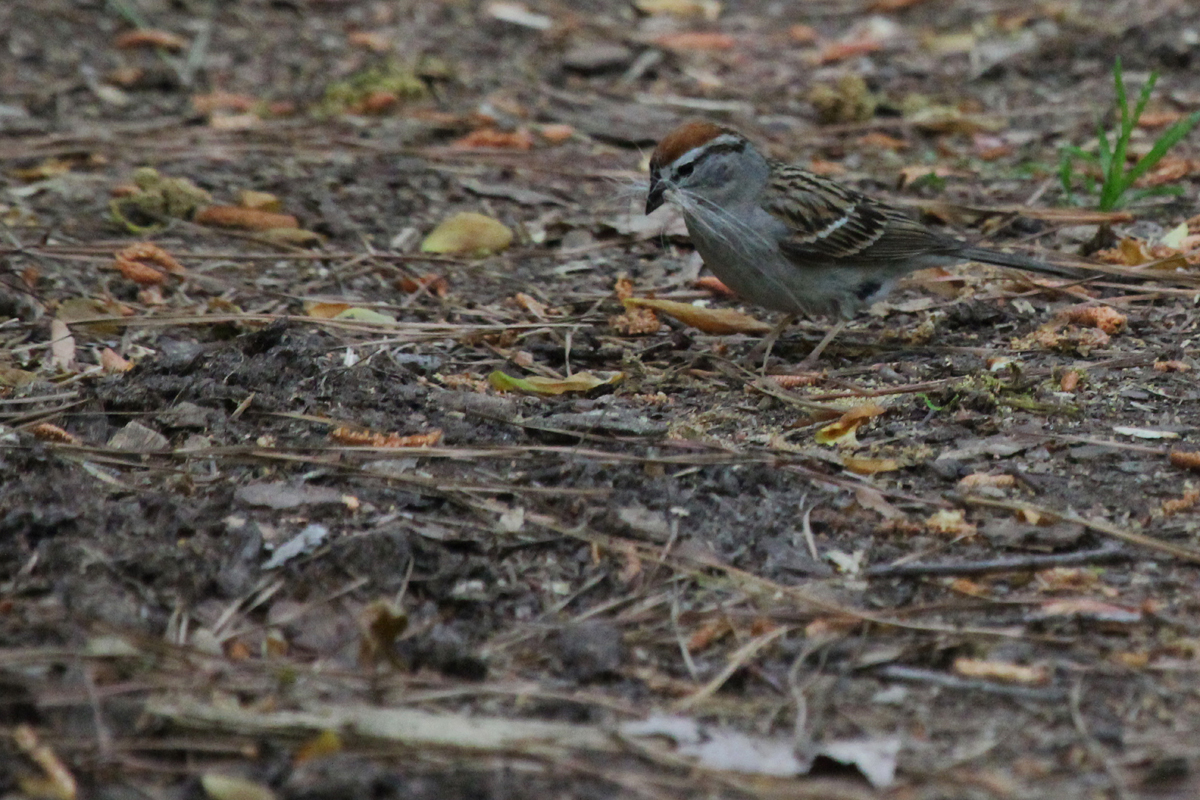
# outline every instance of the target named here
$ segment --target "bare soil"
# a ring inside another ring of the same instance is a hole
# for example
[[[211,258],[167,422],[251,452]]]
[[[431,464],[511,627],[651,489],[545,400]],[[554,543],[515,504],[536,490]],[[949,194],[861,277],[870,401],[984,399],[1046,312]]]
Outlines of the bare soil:
[[[1037,212],[1069,208],[1055,173],[1060,145],[1093,143],[1096,120],[1112,121],[1112,57],[1120,55],[1131,87],[1160,70],[1154,113],[1200,108],[1200,9],[1190,2],[734,2],[713,19],[645,15],[626,2],[527,2],[525,22],[499,20],[487,2],[88,2],[9,0],[0,9],[0,793],[10,796],[153,797],[219,796],[211,775],[236,775],[280,797],[513,798],[523,797],[1186,798],[1200,795],[1197,481],[1178,457],[1200,439],[1195,265],[1147,281],[1047,282],[975,265],[917,278],[853,323],[800,386],[764,378],[743,361],[759,337],[706,334],[664,316],[657,333],[622,333],[615,281],[626,276],[637,295],[741,307],[694,284],[700,265],[676,226],[640,217],[645,156],[657,137],[695,115],[735,124],[776,153],[923,208],[930,224],[1051,259],[1078,260],[1099,226]],[[859,771],[819,758],[810,775],[761,776],[620,726],[669,715],[809,750],[830,741],[898,741],[896,777],[874,788]],[[243,189],[271,193],[320,243],[299,245],[150,212],[145,236],[113,220],[109,205],[146,165],[232,204]],[[1177,147],[1183,195],[1136,205],[1108,239],[1151,242],[1196,214],[1200,134]],[[421,254],[417,245],[436,224],[459,210],[487,213],[516,232],[511,247],[489,256]],[[336,715],[366,708],[433,712],[476,723],[461,741],[409,726],[391,736]],[[496,369],[513,376],[622,373],[621,382],[555,396],[497,392],[486,380]],[[139,241],[155,241],[186,270],[149,290],[114,268],[113,252]],[[811,91],[860,74],[878,107],[861,118],[820,119]],[[367,108],[331,101],[331,90],[373,69],[407,75],[410,91]],[[836,416],[813,407],[882,406],[849,443],[819,444],[816,433]],[[800,323],[777,344],[768,373],[789,375],[829,323]],[[548,740],[488,738],[496,721],[560,723]],[[183,38],[184,49],[118,46],[136,22]],[[1062,315],[1087,306],[1116,309],[1125,323],[1108,334]],[[944,124],[919,124],[905,107],[916,93],[954,112]],[[461,138],[479,129],[528,136],[529,149],[489,147]],[[336,301],[394,317],[327,320],[312,309]],[[252,99],[213,110],[196,101],[219,91]],[[383,439],[439,432],[431,446],[393,447]],[[134,365],[127,371],[99,366],[106,347]],[[381,436],[353,442],[331,434],[343,427]],[[874,41],[847,58],[821,48]],[[1133,145],[1144,151],[1160,129],[1139,129]],[[55,357],[65,319],[74,350]],[[312,546],[281,551],[304,531]]]

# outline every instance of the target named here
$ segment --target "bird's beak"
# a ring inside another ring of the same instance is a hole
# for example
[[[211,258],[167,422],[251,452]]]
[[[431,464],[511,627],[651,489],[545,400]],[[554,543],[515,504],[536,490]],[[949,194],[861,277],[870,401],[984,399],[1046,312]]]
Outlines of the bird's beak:
[[[655,174],[651,176],[645,211],[647,215],[663,205],[665,188],[661,181]]]

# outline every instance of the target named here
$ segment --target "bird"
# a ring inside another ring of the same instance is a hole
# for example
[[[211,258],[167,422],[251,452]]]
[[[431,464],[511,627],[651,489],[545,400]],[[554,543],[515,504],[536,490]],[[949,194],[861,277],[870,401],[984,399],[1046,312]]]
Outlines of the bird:
[[[838,321],[803,362],[810,367],[856,313],[889,294],[903,275],[918,269],[975,261],[1057,277],[1078,278],[1078,272],[1019,255],[975,246],[930,229],[901,208],[804,169],[769,157],[739,131],[707,121],[688,121],[659,140],[650,160],[646,214],[669,202],[681,211],[692,243],[711,272],[740,297],[767,309],[783,312],[785,317],[764,340],[764,369],[776,338],[799,317],[828,316]]]

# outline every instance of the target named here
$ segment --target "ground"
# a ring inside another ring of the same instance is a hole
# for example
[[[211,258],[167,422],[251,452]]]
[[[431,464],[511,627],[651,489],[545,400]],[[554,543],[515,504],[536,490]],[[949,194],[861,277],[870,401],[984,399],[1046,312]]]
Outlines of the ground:
[[[1058,176],[1060,147],[1096,148],[1096,125],[1115,125],[1112,65],[1118,55],[1132,97],[1154,70],[1160,81],[1130,148],[1140,156],[1173,120],[1200,107],[1200,9],[1185,0],[705,2],[227,2],[8,0],[0,10],[0,793],[10,797],[407,797],[1187,798],[1199,793],[1199,535],[1196,245],[1200,134],[1186,136],[1150,180],[1182,188],[1103,215],[1080,180],[1069,198]],[[779,341],[764,374],[748,358],[759,333],[709,333],[664,313],[628,312],[617,296],[664,299],[775,320],[709,284],[676,218],[643,215],[646,157],[658,136],[694,116],[737,126],[773,153],[908,205],[939,230],[1065,264],[1104,263],[1108,272],[1083,282],[1034,278],[972,264],[917,276],[853,322],[812,372],[796,367],[830,321],[803,321]],[[504,223],[513,241],[436,254],[421,249],[436,225],[464,210]],[[256,225],[250,205],[296,218]],[[547,384],[507,386],[494,372]]]

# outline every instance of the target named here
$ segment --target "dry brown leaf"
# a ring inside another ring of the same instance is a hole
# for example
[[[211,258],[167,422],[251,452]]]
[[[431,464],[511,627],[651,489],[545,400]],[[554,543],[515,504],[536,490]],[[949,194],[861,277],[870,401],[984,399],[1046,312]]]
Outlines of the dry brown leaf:
[[[1157,186],[1174,183],[1197,174],[1200,170],[1200,159],[1191,159],[1175,157],[1169,157],[1163,159],[1157,164],[1136,183],[1137,186]]]
[[[793,42],[799,44],[813,44],[817,42],[819,38],[817,30],[811,26],[803,24],[793,24],[788,29],[788,38]]]
[[[1163,516],[1172,516],[1176,514],[1194,509],[1200,500],[1200,489],[1193,487],[1187,489],[1181,498],[1164,501],[1161,508]]]
[[[840,61],[878,51],[883,49],[883,44],[877,40],[866,39],[857,41],[845,41],[829,43],[820,50],[815,59],[818,64],[825,64]]]
[[[697,653],[706,649],[719,640],[732,633],[733,629],[728,619],[722,615],[722,617],[710,620],[694,632],[688,639],[687,648],[690,653]]]
[[[418,279],[414,279],[408,276],[401,277],[397,282],[398,288],[409,294],[415,293],[427,287],[429,292],[437,297],[444,298],[449,294],[449,288],[448,281],[442,276],[436,273],[426,273]]]
[[[207,116],[218,111],[247,112],[253,110],[259,101],[253,96],[220,91],[210,92],[212,93],[192,95],[191,100],[192,109],[198,114]]]
[[[1138,127],[1145,128],[1156,128],[1165,127],[1174,123],[1183,118],[1184,113],[1180,111],[1166,110],[1152,110],[1143,112],[1138,119],[1137,123]]]
[[[884,413],[886,409],[880,405],[870,403],[857,406],[847,411],[837,420],[819,429],[815,436],[817,443],[825,445],[836,444],[845,447],[857,446],[856,432],[859,427],[869,420]]]
[[[545,124],[537,127],[538,134],[549,143],[557,145],[567,141],[573,137],[576,132],[573,126],[566,124]]]
[[[925,524],[926,528],[932,532],[957,536],[970,536],[976,534],[976,526],[966,521],[964,512],[960,509],[941,509],[926,519]]]
[[[431,447],[436,445],[441,440],[443,433],[439,428],[423,434],[401,435],[395,433],[383,434],[367,431],[359,431],[342,425],[331,432],[328,437],[336,443],[351,446],[367,446],[385,448],[400,448]]]
[[[438,224],[422,243],[420,248],[422,252],[445,254],[446,253],[459,253],[473,255],[486,255],[499,252],[505,249],[512,243],[513,231],[497,220],[485,215],[473,212],[460,212],[449,217]]]
[[[51,320],[50,336],[51,364],[60,370],[69,370],[75,360],[76,346],[75,338],[71,335],[69,326],[61,319],[55,318]]]
[[[154,47],[176,52],[183,50],[188,46],[188,42],[185,38],[167,31],[156,29],[143,29],[127,32],[118,36],[113,44],[119,49],[130,49],[142,47]]]
[[[771,325],[732,309],[714,309],[698,307],[687,303],[649,298],[635,298],[631,297],[621,300],[627,308],[649,308],[666,314],[690,326],[707,333],[720,335],[738,333],[765,334],[771,330]]]
[[[105,348],[100,352],[99,363],[105,372],[111,374],[127,372],[133,368],[133,363],[122,357],[110,348]]]
[[[1164,361],[1156,361],[1152,366],[1155,371],[1167,373],[1182,372],[1186,372],[1191,370],[1191,365],[1186,362],[1179,360],[1166,360]]]
[[[529,150],[533,147],[534,141],[531,133],[523,128],[516,131],[507,132],[492,128],[483,128],[472,132],[452,142],[450,146],[453,149],[490,149]]]
[[[735,293],[718,278],[714,276],[704,276],[697,279],[693,285],[697,288],[706,290],[718,295],[725,296],[733,296]],[[631,294],[625,296],[632,296],[632,292]]]
[[[1068,309],[1060,314],[1060,318],[1085,327],[1096,328],[1107,334],[1114,334],[1124,329],[1127,322],[1127,316],[1109,306],[1086,306]]]
[[[44,744],[39,740],[36,732],[30,725],[23,723],[16,726],[12,732],[12,739],[18,750],[41,769],[42,774],[36,777],[19,774],[18,784],[25,795],[48,800],[74,800],[77,796],[77,783],[69,769],[49,745]]]
[[[46,441],[76,445],[82,443],[79,438],[59,427],[50,423],[39,423],[31,428],[30,431],[36,438]]]
[[[148,263],[160,266],[168,272],[179,275],[186,273],[185,268],[168,252],[161,247],[151,242],[143,242],[130,245],[114,253],[114,258]]]
[[[518,292],[513,297],[513,301],[520,307],[540,321],[544,320],[557,312],[544,303],[523,292]]]
[[[270,212],[280,212],[282,208],[282,201],[274,194],[255,190],[243,189],[238,192],[237,201],[240,207]]]
[[[1080,381],[1080,373],[1076,370],[1070,370],[1063,374],[1060,380],[1060,389],[1064,392],[1074,392],[1078,386]]]
[[[341,752],[344,748],[344,744],[340,735],[337,731],[326,729],[315,736],[300,744],[293,757],[293,764],[297,765],[320,758],[324,758]]]
[[[262,231],[263,230],[282,228],[299,229],[298,221],[294,216],[235,206],[214,205],[199,210],[193,219],[196,223],[210,226]]]
[[[356,47],[367,49],[377,53],[384,53],[389,51],[393,45],[392,37],[377,31],[359,31],[350,32],[347,36],[347,44]]]
[[[844,456],[843,461],[844,468],[853,473],[861,475],[871,475],[883,472],[896,471],[904,466],[899,460],[887,458],[877,458],[850,456]]]
[[[126,278],[143,286],[165,283],[166,274],[148,264],[117,257],[112,265]]]
[[[960,657],[953,662],[954,672],[965,677],[976,678],[1028,685],[1044,685],[1050,681],[1050,671],[1044,665],[1028,666],[1006,662]]]
[[[616,332],[626,336],[650,335],[661,330],[662,324],[654,310],[646,308],[629,308],[622,314],[613,316],[609,320],[610,327]]]
[[[351,304],[340,302],[305,302],[304,307],[305,313],[310,317],[321,319],[333,319],[342,313],[353,307]]]
[[[773,375],[767,376],[773,381],[783,388],[788,389],[805,386],[814,385],[822,381],[827,377],[825,371],[811,371],[806,373],[783,375]]]
[[[1096,587],[1100,579],[1099,575],[1091,569],[1075,567],[1058,567],[1039,571],[1035,576],[1039,590],[1045,592],[1060,592],[1064,591],[1075,592],[1090,590]]]
[[[972,473],[963,477],[958,483],[958,489],[963,492],[985,487],[998,488],[1013,488],[1017,482],[1013,475],[1005,474],[996,475],[981,473]]]
[[[896,151],[902,150],[909,147],[909,143],[902,139],[897,138],[881,132],[876,131],[865,134],[857,140],[857,144],[863,148],[870,149]]]

